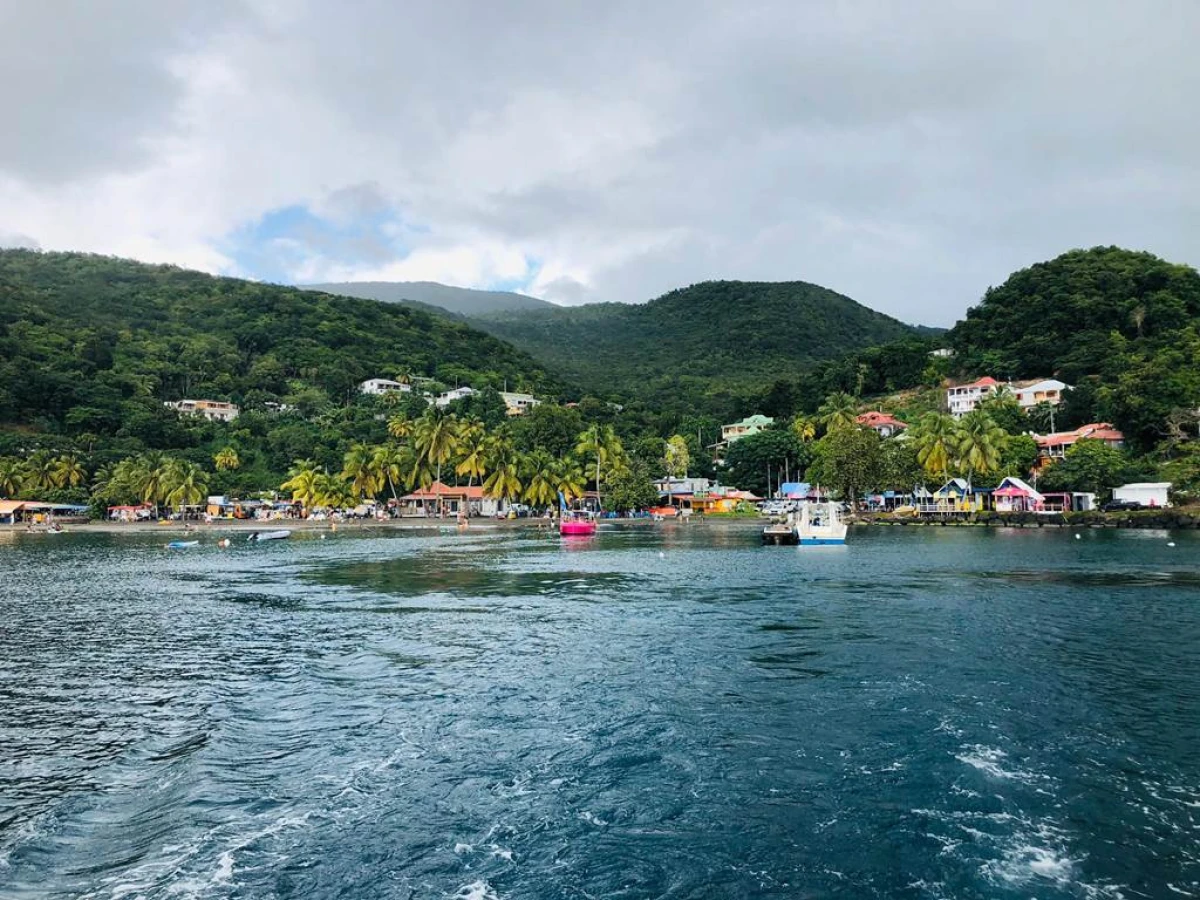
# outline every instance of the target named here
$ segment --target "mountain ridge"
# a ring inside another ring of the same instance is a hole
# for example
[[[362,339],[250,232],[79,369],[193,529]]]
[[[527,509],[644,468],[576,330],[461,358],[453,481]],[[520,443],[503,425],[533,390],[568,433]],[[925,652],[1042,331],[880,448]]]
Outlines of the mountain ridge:
[[[558,374],[602,395],[635,397],[662,405],[681,406],[699,401],[714,391],[744,391],[817,362],[833,359],[849,351],[922,334],[917,328],[866,307],[828,288],[802,281],[772,282],[722,280],[698,282],[640,304],[600,303],[471,317],[471,324],[518,347]]]
[[[554,308],[554,304],[516,292],[487,290],[457,287],[429,281],[402,282],[364,281],[360,282],[335,282],[299,285],[301,289],[319,291],[336,295],[374,300],[387,303],[412,303],[426,307],[433,306],[461,316],[480,316],[492,313],[516,310],[538,310]]]

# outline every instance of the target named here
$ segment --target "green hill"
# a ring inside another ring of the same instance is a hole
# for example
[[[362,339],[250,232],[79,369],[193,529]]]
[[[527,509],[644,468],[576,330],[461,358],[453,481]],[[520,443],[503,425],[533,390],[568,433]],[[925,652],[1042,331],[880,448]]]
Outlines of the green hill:
[[[0,422],[10,428],[75,435],[128,437],[148,445],[170,443],[159,420],[163,401],[187,398],[230,400],[252,410],[272,403],[303,404],[308,408],[337,407],[356,397],[358,382],[376,376],[424,375],[449,383],[513,387],[554,394],[559,384],[527,355],[467,325],[402,306],[348,298],[93,255],[0,250]],[[138,421],[152,419],[139,431]]]
[[[597,392],[615,396],[634,396],[665,407],[707,406],[715,393],[752,394],[775,377],[795,375],[796,369],[861,348],[914,335],[915,329],[823,287],[802,282],[781,283],[713,281],[676,290],[643,304],[599,304],[495,315],[471,320],[474,324],[530,353],[552,370]]]
[[[409,303],[436,307],[461,316],[480,316],[509,311],[553,309],[553,304],[515,292],[478,290],[449,286],[433,282],[345,282],[307,285],[301,287],[339,295],[392,303]]]
[[[965,368],[987,370],[999,377],[1034,377],[1055,373],[1069,381],[1108,370],[1114,352],[1124,352],[1130,345],[1149,346],[1167,342],[1200,317],[1200,275],[1189,266],[1169,263],[1152,254],[1113,247],[1098,247],[1087,250],[1074,250],[1012,274],[1001,286],[988,289],[982,300],[950,332],[949,339]]]

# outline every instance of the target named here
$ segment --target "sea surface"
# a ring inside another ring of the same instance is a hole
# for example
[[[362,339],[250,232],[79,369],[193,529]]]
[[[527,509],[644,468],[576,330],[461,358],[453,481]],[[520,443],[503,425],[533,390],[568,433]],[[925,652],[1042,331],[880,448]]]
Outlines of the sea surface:
[[[167,551],[159,534],[0,534],[0,898],[793,898],[1171,898],[1200,896],[1200,539],[1195,533],[917,528],[854,530],[846,548],[760,547],[752,526],[666,524],[604,528],[591,540],[509,530],[302,534],[289,541]]]

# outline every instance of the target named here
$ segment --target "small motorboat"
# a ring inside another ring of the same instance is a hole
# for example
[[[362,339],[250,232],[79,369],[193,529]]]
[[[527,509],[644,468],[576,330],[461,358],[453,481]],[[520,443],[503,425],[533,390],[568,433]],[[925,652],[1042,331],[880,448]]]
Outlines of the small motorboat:
[[[248,540],[252,542],[257,542],[286,539],[290,537],[292,532],[289,530],[274,530],[270,531],[254,532],[250,534]]]
[[[580,518],[562,518],[559,529],[561,536],[585,536],[594,535],[597,530],[597,526],[595,522],[586,518],[578,517]]]
[[[762,538],[764,544],[807,545],[845,545],[848,525],[842,520],[839,505],[831,502],[803,504],[797,512],[790,514],[784,522],[772,524],[763,529]]]
[[[200,540],[179,540],[175,541],[172,541],[166,544],[166,549],[185,549],[195,547],[200,544]]]

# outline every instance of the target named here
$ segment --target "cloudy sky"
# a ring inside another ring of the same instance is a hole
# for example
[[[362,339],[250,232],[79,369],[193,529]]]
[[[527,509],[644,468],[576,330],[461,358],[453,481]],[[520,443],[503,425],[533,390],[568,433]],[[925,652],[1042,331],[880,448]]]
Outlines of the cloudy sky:
[[[1011,271],[1073,247],[1117,243],[1200,264],[1200,56],[1200,2],[1189,0],[1017,2],[825,0],[513,2],[366,0],[112,0],[0,0],[0,78],[5,94],[0,139],[0,244],[97,251],[274,281],[419,280],[520,290],[561,303],[644,300],[681,285],[712,278],[813,280],[908,321],[947,325]]]

